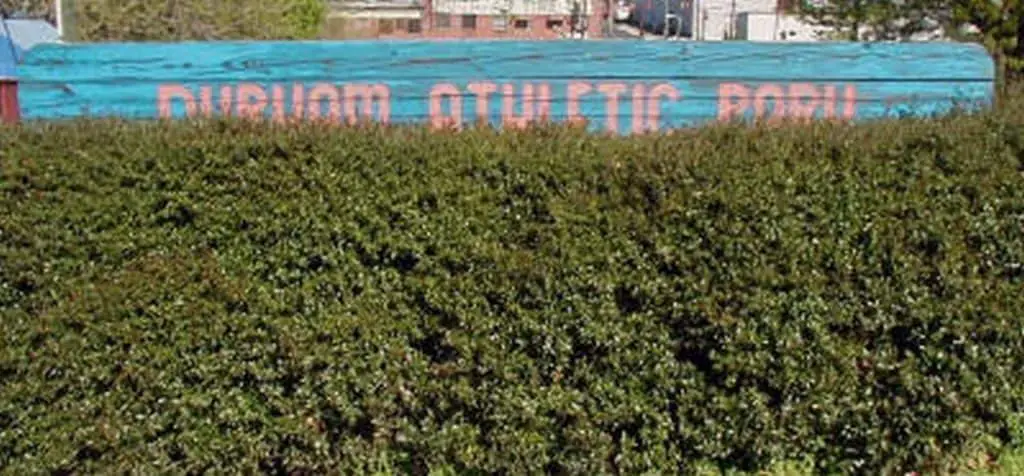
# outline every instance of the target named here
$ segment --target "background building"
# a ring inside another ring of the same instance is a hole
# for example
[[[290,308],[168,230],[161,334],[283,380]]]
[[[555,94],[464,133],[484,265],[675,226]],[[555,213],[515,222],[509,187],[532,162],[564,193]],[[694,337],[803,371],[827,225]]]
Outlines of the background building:
[[[414,36],[422,35],[422,21],[424,8],[420,0],[333,0],[328,2],[329,8],[324,34],[327,38],[338,39],[348,39]]]
[[[745,39],[742,35],[752,35],[749,39],[762,41],[779,38],[764,38],[777,36],[777,30],[790,29],[804,30],[795,26],[793,20],[783,13],[785,2],[778,0],[634,0],[633,21],[639,28],[651,33],[669,36],[677,36],[685,39],[714,41],[732,39]]]
[[[832,28],[814,24],[795,12],[796,0],[632,0],[630,23],[649,34],[695,41],[715,41],[728,40],[805,42],[814,41],[849,40],[850,33],[843,34]],[[912,41],[939,41],[947,39],[940,25],[936,24],[906,39]],[[862,40],[871,41],[878,39],[870,26],[861,26],[859,34]],[[809,0],[808,3],[820,3],[821,0]]]
[[[332,0],[324,36],[331,38],[357,39],[362,38],[504,38],[527,39],[594,38],[603,36],[608,19],[608,0]]]

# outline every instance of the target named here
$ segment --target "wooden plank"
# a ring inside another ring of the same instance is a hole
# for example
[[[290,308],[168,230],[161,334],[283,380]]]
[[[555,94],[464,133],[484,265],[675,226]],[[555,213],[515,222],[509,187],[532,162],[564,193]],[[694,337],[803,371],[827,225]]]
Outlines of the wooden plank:
[[[438,125],[484,121],[495,125],[516,126],[537,120],[571,121],[585,119],[593,129],[624,133],[691,126],[717,120],[788,117],[866,119],[898,115],[920,116],[946,112],[957,106],[975,109],[992,103],[996,68],[981,46],[955,43],[822,43],[579,41],[476,41],[207,42],[74,44],[42,45],[29,52],[20,68],[22,116],[26,119],[53,119],[92,115],[112,115],[136,118],[181,117],[208,114],[261,115],[277,118],[325,118],[341,121],[369,119],[391,123],[428,122]]]

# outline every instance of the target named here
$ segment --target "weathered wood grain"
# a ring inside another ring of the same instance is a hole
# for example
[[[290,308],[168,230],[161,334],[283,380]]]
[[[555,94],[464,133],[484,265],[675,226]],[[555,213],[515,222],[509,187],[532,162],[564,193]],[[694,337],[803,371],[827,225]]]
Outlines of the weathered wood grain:
[[[493,124],[518,125],[544,118],[561,121],[585,118],[592,128],[624,133],[695,125],[716,120],[759,117],[834,117],[856,119],[943,113],[954,107],[979,108],[992,102],[995,66],[985,51],[976,45],[949,43],[854,43],[650,42],[614,41],[428,41],[133,43],[42,45],[29,52],[20,68],[22,116],[27,119],[50,119],[92,115],[113,115],[140,118],[224,113],[292,118],[326,117],[342,121],[369,117],[386,122],[470,123],[485,120]]]

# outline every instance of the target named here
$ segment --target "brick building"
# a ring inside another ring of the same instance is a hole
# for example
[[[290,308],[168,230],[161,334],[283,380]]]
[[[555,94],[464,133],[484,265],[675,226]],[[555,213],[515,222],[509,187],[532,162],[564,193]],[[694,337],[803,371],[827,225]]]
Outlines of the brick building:
[[[422,34],[422,19],[424,10],[419,0],[333,0],[328,3],[329,9],[325,31],[325,36],[334,39],[352,39],[412,36]]]
[[[469,38],[550,39],[579,37],[596,38],[602,35],[607,18],[607,0],[335,0],[329,3],[331,7],[325,32],[328,38],[350,39],[395,38]]]

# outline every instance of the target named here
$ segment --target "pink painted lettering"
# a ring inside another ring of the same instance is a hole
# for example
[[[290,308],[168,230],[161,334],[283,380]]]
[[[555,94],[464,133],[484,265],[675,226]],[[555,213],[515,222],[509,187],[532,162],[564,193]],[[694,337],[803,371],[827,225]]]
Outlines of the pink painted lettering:
[[[300,83],[293,84],[292,94],[293,118],[300,119],[304,117],[305,109],[305,89],[304,85]]]
[[[502,87],[502,118],[503,126],[507,126],[515,128],[524,128],[532,119],[535,99],[534,94],[534,86],[531,84],[523,84],[522,89],[521,114],[515,114],[515,87],[511,84],[504,84]]]
[[[587,121],[580,111],[580,101],[583,95],[587,94],[593,90],[592,86],[589,82],[573,81],[568,84],[567,99],[567,118],[570,123],[579,123]]]
[[[200,90],[199,113],[208,117],[212,116],[214,112],[213,87],[209,86],[201,86]],[[219,95],[219,103],[218,105],[220,114],[227,116],[233,115],[231,111],[233,103],[232,92],[232,88],[230,85],[220,86]]]
[[[433,85],[426,100],[427,114],[434,127],[462,126],[465,113],[471,114],[483,122],[492,119],[492,98],[500,94],[501,123],[506,127],[517,128],[551,119],[554,98],[564,99],[566,119],[572,123],[586,122],[584,102],[589,94],[601,94],[604,104],[605,130],[616,133],[626,125],[621,123],[622,101],[630,99],[629,130],[636,134],[660,130],[664,103],[683,101],[683,92],[671,83],[570,81],[555,92],[549,82],[534,82],[498,84],[487,81],[476,81],[463,85],[444,82]],[[258,118],[269,114],[275,122],[286,122],[289,117],[319,119],[354,124],[364,120],[389,123],[391,119],[391,90],[387,84],[373,83],[336,84],[325,82],[316,83],[309,88],[300,83],[275,83],[267,85],[246,82],[220,85],[201,84],[191,87],[178,83],[160,84],[157,93],[157,112],[159,117],[173,117],[177,108],[183,107],[188,116],[236,115],[247,118]],[[749,115],[774,122],[786,117],[808,120],[820,115],[830,119],[853,119],[857,113],[858,90],[854,85],[773,82],[760,84],[755,87],[736,82],[724,82],[717,87],[718,119],[722,121]],[[475,97],[475,108],[465,111],[463,97],[466,93]]]
[[[749,88],[739,83],[724,83],[719,86],[718,95],[719,99],[718,110],[718,119],[722,121],[728,121],[740,116],[750,105],[750,99],[751,93]]]
[[[621,82],[613,82],[611,83],[603,83],[598,86],[598,90],[606,96],[606,127],[609,132],[618,132],[619,100],[620,96],[627,88],[626,84]]]
[[[829,85],[824,87],[823,101],[824,107],[824,116],[827,118],[835,118],[836,94],[835,86]]]
[[[373,107],[375,103],[379,112],[378,122],[387,124],[390,120],[390,91],[387,86],[378,84],[372,85],[359,84],[361,85],[344,85],[346,116],[349,124],[356,124],[361,117],[369,120],[373,120]],[[361,115],[357,114],[357,99],[361,99]]]
[[[846,119],[854,119],[856,112],[857,93],[855,86],[847,85],[844,89],[844,102],[843,117]]]
[[[462,123],[462,100],[461,93],[457,87],[450,83],[441,83],[436,85],[432,88],[430,93],[429,112],[431,123],[434,128],[438,128],[459,127]],[[450,111],[447,115],[443,110],[443,101],[446,97],[450,103]]]
[[[631,110],[632,110],[632,132],[638,134],[645,132],[647,124],[645,113],[645,109],[646,89],[645,85],[641,83],[633,86]]]
[[[676,87],[669,83],[662,83],[654,86],[650,91],[648,96],[647,113],[647,130],[656,131],[660,129],[660,101],[663,97],[673,101],[678,101],[682,98]]]
[[[308,106],[311,118],[318,119],[324,117],[322,109],[322,101],[327,98],[328,104],[328,112],[327,117],[329,121],[337,123],[341,121],[342,117],[342,111],[341,94],[336,86],[328,83],[318,83],[309,91],[308,100]]]
[[[771,98],[774,104],[768,117],[769,122],[773,122],[785,117],[785,93],[781,86],[774,84],[764,84],[756,89],[753,106],[756,119],[766,117],[768,99]]]
[[[220,113],[226,116],[231,116],[232,106],[232,101],[231,86],[222,86],[220,90]]]
[[[237,110],[240,117],[255,119],[264,116],[268,101],[266,93],[260,85],[249,83],[242,83],[237,88]]]
[[[815,112],[821,104],[821,98],[816,87],[808,83],[794,83],[789,86],[789,97],[786,109],[787,115],[795,118],[804,119],[808,119],[813,118]]]
[[[551,87],[548,83],[540,83],[536,85],[535,92],[534,115],[536,121],[545,122],[549,120],[551,115],[550,113],[552,100]]]
[[[472,82],[467,87],[468,90],[476,95],[476,116],[478,121],[482,123],[487,123],[490,117],[489,100],[490,95],[497,92],[497,86],[491,82]]]
[[[285,109],[284,86],[274,84],[272,88],[271,100],[272,118],[274,122],[282,123],[285,122]]]
[[[765,118],[770,122],[777,122],[784,118],[812,119],[820,108],[825,118],[837,118],[837,109],[838,97],[836,85],[816,86],[810,83],[794,83],[786,84],[772,83],[762,84],[754,90],[738,83],[725,83],[719,86],[719,107],[718,116],[720,120],[728,120],[742,115],[752,108],[754,116],[758,118]],[[842,95],[842,118],[851,119],[856,116],[857,91],[854,85],[844,85]]]
[[[213,114],[213,88],[209,86],[202,86],[200,89],[200,114],[207,117],[211,117]]]
[[[187,115],[192,116],[196,114],[196,107],[194,95],[188,89],[181,85],[175,85],[160,85],[158,88],[158,109],[160,117],[169,118],[173,116],[172,107],[172,101],[177,98],[184,101]]]

